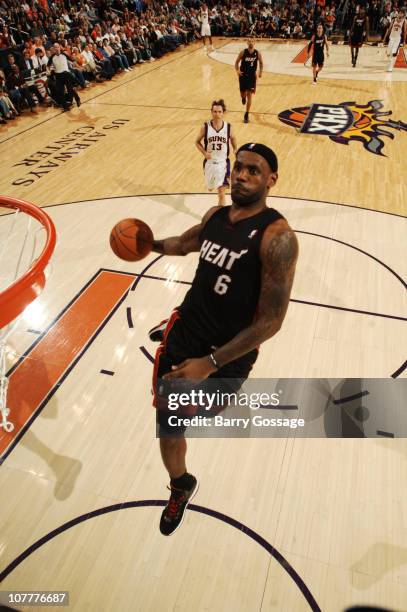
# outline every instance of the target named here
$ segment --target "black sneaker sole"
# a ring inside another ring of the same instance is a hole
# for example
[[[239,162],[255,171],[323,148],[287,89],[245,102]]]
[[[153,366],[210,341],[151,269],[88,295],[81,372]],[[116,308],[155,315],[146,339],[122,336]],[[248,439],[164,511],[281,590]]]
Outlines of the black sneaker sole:
[[[164,338],[164,332],[168,321],[166,320],[165,320],[148,331],[148,335],[151,341],[156,342],[161,342]]]
[[[167,534],[161,534],[167,537],[169,537],[173,535],[181,526],[184,520],[187,508],[191,501],[195,496],[199,488],[199,481],[197,478],[195,487],[192,492],[185,506],[182,517],[178,525],[177,526],[171,533]]]

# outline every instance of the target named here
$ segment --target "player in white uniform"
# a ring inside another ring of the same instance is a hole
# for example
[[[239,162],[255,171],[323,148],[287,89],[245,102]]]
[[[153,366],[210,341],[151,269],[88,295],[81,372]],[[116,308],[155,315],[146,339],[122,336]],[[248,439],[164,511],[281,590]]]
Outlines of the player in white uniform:
[[[209,13],[207,5],[203,4],[201,8],[200,14],[201,28],[201,35],[204,47],[205,47],[206,43],[206,39],[209,38],[209,44],[212,51],[213,49],[211,31],[209,20]]]
[[[395,63],[400,45],[404,46],[406,39],[407,23],[403,11],[399,11],[390,25],[385,35],[384,41],[388,39],[387,55],[390,59],[387,71],[392,72]]]
[[[205,123],[200,130],[195,143],[198,149],[205,157],[204,164],[204,168],[205,178],[207,186],[210,191],[217,189],[218,193],[218,206],[224,206],[226,199],[226,188],[229,184],[230,170],[229,149],[231,144],[235,154],[237,149],[237,143],[231,125],[223,120],[223,116],[226,109],[225,104],[223,100],[214,100],[211,107],[212,120]]]

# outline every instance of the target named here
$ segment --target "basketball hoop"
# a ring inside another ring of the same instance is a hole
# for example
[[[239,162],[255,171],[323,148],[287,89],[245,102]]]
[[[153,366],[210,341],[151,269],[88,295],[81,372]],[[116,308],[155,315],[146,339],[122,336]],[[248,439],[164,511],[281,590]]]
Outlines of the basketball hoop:
[[[10,215],[10,211],[16,211],[11,215],[9,232],[5,237],[0,234],[0,270],[4,269],[3,260],[9,255],[7,263],[12,268],[0,286],[0,427],[10,433],[15,427],[7,418],[10,412],[6,405],[8,381],[6,374],[6,341],[17,323],[16,319],[32,301],[38,297],[45,285],[45,269],[55,248],[56,240],[56,233],[54,224],[48,214],[38,207],[25,201],[4,196],[0,196],[0,208],[10,209],[5,215]],[[38,246],[38,236],[45,229],[46,237],[41,252],[37,254]],[[38,228],[34,228],[32,232],[32,246],[29,250],[30,233],[33,219],[37,221]],[[22,213],[26,221],[26,228],[20,229],[19,224]],[[21,273],[23,267],[26,271]],[[21,242],[21,233],[23,237]]]

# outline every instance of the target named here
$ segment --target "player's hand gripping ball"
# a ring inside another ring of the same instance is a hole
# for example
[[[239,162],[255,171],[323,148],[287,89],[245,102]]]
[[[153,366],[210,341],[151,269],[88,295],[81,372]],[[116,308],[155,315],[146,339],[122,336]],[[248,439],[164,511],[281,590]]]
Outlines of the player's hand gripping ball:
[[[138,261],[146,257],[152,251],[154,238],[152,231],[148,225],[141,220],[128,218],[120,221],[113,228],[110,235],[110,246],[116,256],[126,261]]]

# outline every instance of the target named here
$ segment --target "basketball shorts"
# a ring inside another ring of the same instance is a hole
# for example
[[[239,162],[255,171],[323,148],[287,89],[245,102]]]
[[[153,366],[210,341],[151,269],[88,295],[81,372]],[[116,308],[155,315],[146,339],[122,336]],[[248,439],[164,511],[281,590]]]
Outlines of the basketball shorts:
[[[352,36],[350,39],[350,46],[358,48],[362,47],[363,41],[360,37],[361,36]]]
[[[211,190],[217,189],[220,187],[229,185],[230,169],[230,159],[224,160],[205,160],[204,165],[205,180],[208,189]]]
[[[387,55],[389,56],[393,56],[397,55],[400,44],[400,39],[390,39],[387,48]]]
[[[222,394],[238,393],[241,386],[248,376],[257,357],[259,351],[255,350],[227,364],[211,375],[207,379],[196,385],[184,379],[176,379],[172,381],[168,381],[161,379],[164,375],[172,370],[172,365],[176,365],[189,358],[196,358],[205,356],[214,351],[216,347],[207,342],[192,336],[186,327],[179,312],[175,310],[168,321],[164,334],[164,338],[157,350],[155,357],[152,388],[154,396],[153,404],[156,410],[157,433],[159,437],[182,437],[187,427],[179,423],[173,424],[173,416],[190,418],[197,415],[210,418],[223,411],[230,404],[212,406],[210,410],[194,405],[183,406],[175,410],[171,409],[172,394],[187,393],[192,389],[201,390],[205,393],[216,393]]]
[[[312,58],[312,66],[318,66],[322,67],[324,64],[324,55],[322,54],[315,54]]]
[[[202,24],[201,29],[201,35],[202,37],[207,36],[211,37],[211,31],[210,26],[211,25],[207,24],[208,25]]]
[[[256,91],[256,75],[242,75],[244,76],[239,76],[239,85],[240,91],[241,93],[248,92],[255,93]]]

